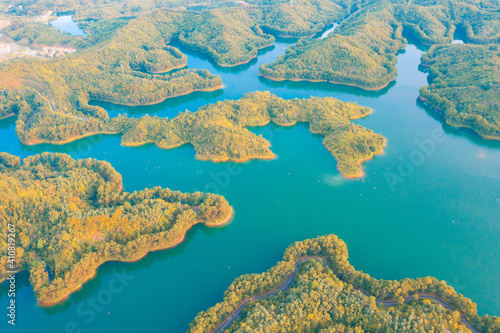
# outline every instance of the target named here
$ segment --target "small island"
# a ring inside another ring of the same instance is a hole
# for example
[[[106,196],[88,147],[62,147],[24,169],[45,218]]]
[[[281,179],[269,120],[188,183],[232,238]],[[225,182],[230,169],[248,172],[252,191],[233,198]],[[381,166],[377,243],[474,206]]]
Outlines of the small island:
[[[29,270],[30,282],[40,305],[51,305],[64,300],[95,275],[98,267],[108,261],[120,261],[131,262],[141,259],[149,252],[173,247],[182,242],[186,233],[192,226],[201,223],[211,227],[226,224],[232,216],[232,209],[222,196],[198,192],[189,194],[158,187],[130,193],[124,191],[121,175],[115,171],[109,163],[92,159],[76,160],[65,154],[45,153],[23,159],[6,153],[0,153],[0,211],[2,229],[6,231],[9,223],[15,226],[17,235],[16,262],[16,271]],[[7,246],[2,246],[0,250],[0,283],[7,278]]]
[[[329,235],[294,243],[286,250],[283,260],[264,273],[244,275],[236,279],[225,292],[223,301],[204,311],[200,312],[190,325],[188,333],[249,332],[423,332],[498,332],[500,328],[500,318],[495,316],[478,316],[475,303],[459,294],[449,285],[432,277],[412,279],[407,278],[398,281],[374,279],[367,274],[357,270],[349,263],[347,245],[335,235]]]
[[[500,140],[500,49],[499,44],[481,45],[467,45],[458,45],[434,46],[426,53],[422,55],[422,65],[429,67],[430,84],[420,89],[420,99],[442,112],[448,124],[453,126],[470,128],[486,139]]]

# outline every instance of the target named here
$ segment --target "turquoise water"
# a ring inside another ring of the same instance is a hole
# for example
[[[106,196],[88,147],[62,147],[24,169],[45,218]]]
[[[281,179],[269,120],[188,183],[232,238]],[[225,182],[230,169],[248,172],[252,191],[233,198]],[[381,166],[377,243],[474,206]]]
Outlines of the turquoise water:
[[[224,195],[236,211],[234,220],[225,227],[213,229],[200,226],[190,231],[185,242],[173,249],[152,253],[138,263],[107,263],[100,268],[95,279],[86,284],[65,303],[49,309],[38,308],[25,273],[19,275],[17,332],[107,332],[114,331],[183,332],[196,314],[222,300],[223,293],[234,279],[243,274],[264,271],[280,260],[286,247],[296,241],[332,233],[336,234],[347,243],[352,265],[377,278],[394,279],[432,275],[454,286],[456,290],[475,301],[481,314],[500,315],[500,170],[500,142],[484,140],[469,130],[452,128],[444,124],[437,114],[417,101],[418,89],[426,83],[426,74],[419,70],[419,59],[423,50],[411,44],[399,56],[397,81],[381,92],[365,92],[358,89],[319,83],[272,82],[257,76],[258,65],[275,60],[292,41],[279,40],[275,46],[261,51],[258,58],[238,68],[220,68],[202,55],[182,49],[188,56],[189,68],[205,68],[221,76],[225,84],[224,90],[210,93],[198,93],[169,100],[155,106],[127,107],[97,102],[113,115],[124,112],[136,118],[147,113],[169,118],[186,109],[194,111],[201,105],[225,99],[235,99],[250,91],[266,89],[283,98],[331,96],[374,108],[373,115],[355,122],[386,136],[385,153],[364,164],[365,177],[348,181],[337,172],[335,160],[321,144],[322,138],[310,133],[306,125],[284,128],[271,125],[252,129],[269,139],[278,159],[266,161],[252,161],[241,164],[198,161],[191,145],[171,150],[161,150],[152,145],[133,148],[122,147],[118,135],[87,138],[65,145],[22,146],[14,135],[14,119],[0,121],[0,150],[25,157],[45,151],[64,152],[78,158],[91,157],[108,161],[122,174],[126,191],[131,191],[153,186],[162,186],[181,191],[206,190]],[[0,289],[0,308],[5,308],[7,300],[5,291]],[[113,272],[125,274],[120,281]]]
[[[78,27],[77,23],[72,20],[72,16],[70,15],[64,15],[66,16],[61,16],[56,19],[52,21],[50,21],[50,24],[59,30],[65,33],[67,33],[76,36],[86,36],[86,35],[82,29]]]

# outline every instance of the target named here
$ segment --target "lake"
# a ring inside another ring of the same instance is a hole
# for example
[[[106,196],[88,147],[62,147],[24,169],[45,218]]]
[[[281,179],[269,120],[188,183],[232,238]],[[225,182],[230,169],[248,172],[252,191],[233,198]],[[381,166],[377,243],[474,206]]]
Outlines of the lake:
[[[65,33],[67,33],[76,36],[86,36],[86,35],[82,29],[78,27],[77,23],[72,20],[72,16],[70,15],[65,15],[63,16],[59,16],[57,19],[50,21],[50,24],[59,30]]]
[[[469,130],[453,128],[444,124],[440,115],[417,100],[419,87],[426,84],[427,76],[419,67],[423,47],[411,43],[398,57],[398,75],[396,81],[381,91],[374,92],[323,83],[291,82],[274,82],[258,77],[258,66],[275,60],[294,40],[278,40],[274,46],[261,50],[257,58],[237,68],[218,67],[204,55],[181,48],[187,54],[189,68],[204,68],[222,77],[225,85],[223,90],[174,98],[153,106],[128,107],[98,102],[114,116],[121,112],[137,118],[147,113],[169,118],[186,109],[193,111],[203,105],[226,99],[236,99],[251,91],[266,90],[286,99],[331,96],[346,101],[353,101],[373,109],[372,115],[355,122],[385,136],[387,140],[385,152],[364,164],[364,178],[351,180],[343,178],[336,169],[336,161],[323,146],[321,137],[310,133],[305,124],[285,128],[273,125],[251,129],[269,139],[277,159],[239,164],[198,161],[191,145],[164,151],[151,144],[131,149],[120,145],[120,135],[90,137],[65,145],[23,146],[15,136],[14,119],[0,120],[0,150],[24,157],[46,151],[67,153],[76,158],[90,157],[108,161],[123,175],[125,189],[129,192],[157,185],[183,191],[204,190],[224,195],[235,210],[235,217],[229,225],[221,228],[196,227],[189,232],[185,242],[176,248],[153,253],[137,263],[107,263],[100,268],[96,277],[62,304],[48,309],[38,307],[25,272],[19,275],[18,283],[16,332],[30,332],[51,327],[50,332],[106,332],[115,331],[184,332],[195,315],[222,300],[223,293],[234,279],[242,274],[263,272],[280,260],[286,247],[296,241],[333,233],[346,241],[353,266],[377,278],[394,279],[421,277],[430,275],[446,282],[478,304],[479,314],[500,315],[500,142],[485,140]],[[0,307],[7,307],[6,290],[0,290]],[[7,325],[5,319],[0,325],[2,332]]]

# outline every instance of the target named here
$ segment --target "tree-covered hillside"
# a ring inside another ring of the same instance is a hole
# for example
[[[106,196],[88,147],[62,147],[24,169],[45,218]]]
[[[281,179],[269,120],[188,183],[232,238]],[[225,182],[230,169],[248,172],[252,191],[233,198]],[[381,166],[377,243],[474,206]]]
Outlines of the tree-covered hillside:
[[[460,45],[435,46],[422,56],[422,64],[429,67],[430,84],[421,88],[420,92],[421,98],[444,113],[447,123],[454,126],[471,128],[484,137],[489,138],[500,139],[500,44],[492,44],[483,46]]]
[[[343,20],[334,33],[323,39],[304,40],[288,48],[285,55],[270,64],[261,65],[260,72],[264,77],[275,80],[295,80],[326,81],[331,83],[353,85],[365,89],[381,89],[396,77],[396,53],[404,47],[405,43],[401,35],[402,30],[406,29],[421,42],[427,44],[450,43],[456,30],[463,31],[466,42],[481,44],[500,42],[500,13],[496,4],[486,2],[452,1],[443,0],[433,1],[415,1],[407,2],[386,0],[369,2]]]
[[[33,286],[37,299],[42,303],[52,303],[62,300],[93,276],[100,265],[109,260],[129,261],[138,260],[148,252],[174,246],[182,241],[187,230],[197,223],[216,225],[228,220],[232,212],[226,200],[218,195],[199,193],[187,194],[158,187],[130,193],[124,191],[121,175],[115,171],[109,163],[92,159],[76,160],[65,154],[44,153],[23,159],[6,153],[0,153],[0,224],[3,230],[15,229],[16,241],[15,271],[30,270],[30,282]],[[7,279],[7,239],[3,237],[0,241],[0,281]]]
[[[239,277],[232,283],[224,294],[224,300],[205,311],[200,312],[190,325],[188,333],[199,333],[214,332],[227,318],[241,310],[240,304],[245,304],[240,316],[226,328],[223,332],[348,332],[352,333],[375,332],[472,332],[464,320],[470,321],[479,332],[490,333],[500,333],[500,318],[486,315],[478,317],[475,304],[469,299],[456,293],[454,289],[443,281],[430,277],[395,281],[374,279],[367,274],[357,270],[348,262],[347,245],[333,234],[295,243],[286,250],[283,260],[262,274],[250,274]],[[454,310],[448,310],[435,300],[430,300],[428,296],[442,300]],[[285,286],[292,276],[291,285]],[[389,301],[381,304],[376,300]]]
[[[378,3],[358,11],[347,19],[338,27],[339,33],[331,34],[323,39],[302,39],[295,45],[288,48],[284,56],[280,56],[276,61],[270,64],[265,64],[260,67],[260,74],[267,78],[274,80],[295,80],[324,81],[339,84],[353,85],[365,89],[380,89],[393,80],[396,74],[396,52],[405,46],[405,42],[401,34],[402,28],[394,18],[392,8],[387,3],[384,7]]]
[[[207,91],[222,88],[221,79],[205,71],[193,69],[160,76],[155,74],[186,66],[187,57],[170,44],[173,39],[190,48],[206,53],[222,66],[233,66],[247,62],[256,56],[259,49],[273,44],[274,36],[264,33],[263,29],[294,35],[310,35],[350,9],[352,1],[347,1],[344,7],[328,1],[306,1],[289,8],[283,3],[242,6],[222,6],[200,11],[184,10],[156,10],[148,12],[128,21],[113,19],[83,22],[82,27],[86,29],[89,37],[76,37],[59,34],[54,28],[46,26],[29,18],[18,18],[2,30],[16,41],[40,48],[44,45],[71,45],[80,49],[77,53],[53,59],[27,58],[0,64],[0,90],[16,90],[30,88],[51,100],[57,113],[79,116],[87,110],[87,102],[92,99],[103,100],[119,104],[140,105],[157,103],[171,97],[188,94],[194,91]]]
[[[358,177],[362,175],[360,163],[382,152],[385,142],[383,137],[361,126],[353,124],[351,120],[364,117],[370,113],[370,109],[353,103],[342,102],[333,98],[318,98],[285,100],[267,92],[249,93],[237,101],[228,100],[202,107],[198,111],[181,113],[173,119],[145,116],[138,119],[121,116],[109,119],[107,113],[100,114],[103,109],[81,103],[87,112],[79,115],[67,115],[52,111],[50,103],[34,92],[29,91],[22,95],[12,92],[0,96],[0,114],[5,116],[17,114],[16,131],[22,142],[26,144],[34,144],[46,142],[55,143],[64,143],[87,135],[123,133],[122,141],[125,146],[133,146],[154,143],[161,148],[169,149],[188,143],[193,145],[199,159],[217,161],[244,161],[250,159],[268,159],[274,156],[269,147],[269,142],[249,131],[246,127],[267,125],[270,121],[283,126],[291,126],[298,122],[309,122],[312,133],[318,133],[324,136],[324,145],[338,161],[338,168],[346,177]]]

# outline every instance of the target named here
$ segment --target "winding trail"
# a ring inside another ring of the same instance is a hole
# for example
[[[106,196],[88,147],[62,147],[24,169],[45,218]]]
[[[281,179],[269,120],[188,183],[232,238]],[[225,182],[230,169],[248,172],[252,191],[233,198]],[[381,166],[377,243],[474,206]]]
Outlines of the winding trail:
[[[48,101],[51,108],[53,112],[56,112],[55,108],[51,99],[48,97],[43,96],[38,90],[34,89],[26,89],[28,90],[32,90],[36,92],[40,97]],[[24,130],[25,131],[27,131],[29,127],[36,112],[36,110],[34,109],[28,119],[25,125]]]
[[[243,301],[237,309],[217,328],[212,333],[218,333],[228,328],[238,319],[246,305],[252,301],[265,299],[274,296],[280,292],[288,290],[292,283],[294,277],[297,272],[298,266],[303,262],[314,259],[321,259],[324,265],[330,268],[335,275],[335,271],[331,265],[321,256],[310,256],[306,257],[302,257],[297,260],[294,266],[294,271],[282,285],[275,289],[263,295],[251,297]],[[419,299],[427,299],[436,301],[446,309],[452,311],[457,311],[447,302],[435,296],[427,294],[418,294]],[[461,322],[470,330],[475,333],[480,333],[467,319],[460,311]],[[386,307],[389,307],[399,305],[398,301],[383,301],[376,298],[376,302]],[[353,286],[353,289],[358,290],[366,296],[372,296],[367,292],[360,288]],[[404,304],[414,300],[413,296],[404,297]]]

